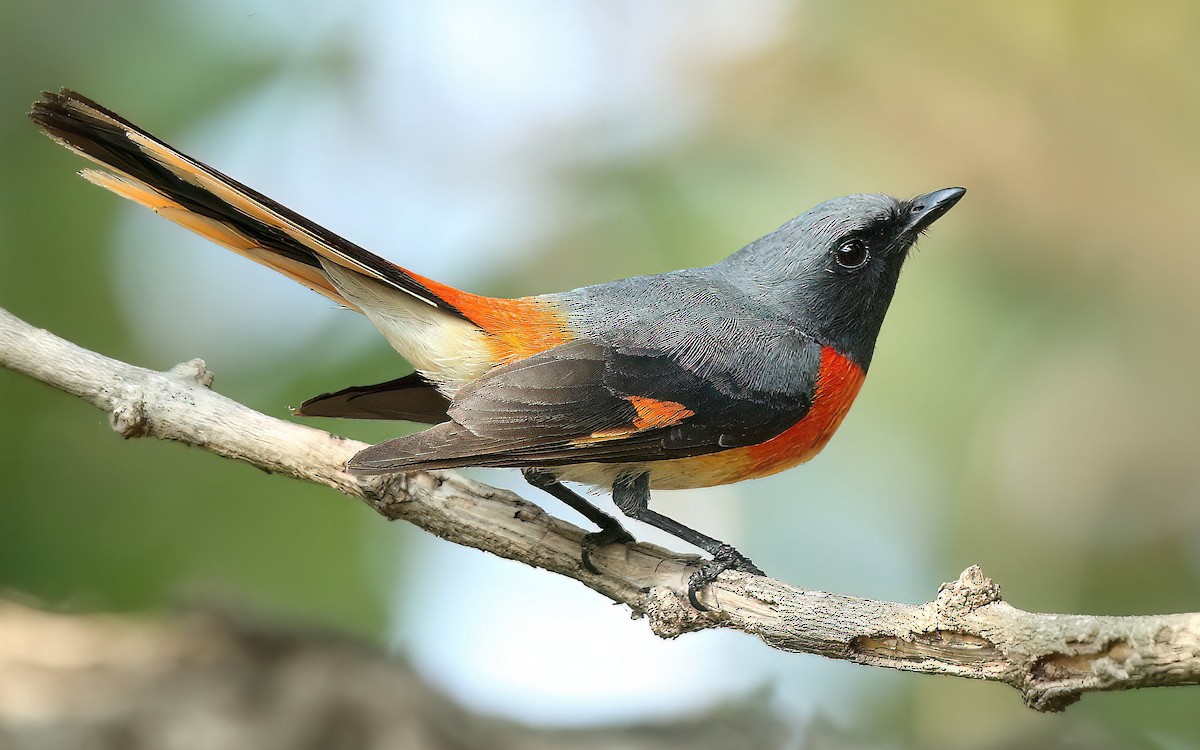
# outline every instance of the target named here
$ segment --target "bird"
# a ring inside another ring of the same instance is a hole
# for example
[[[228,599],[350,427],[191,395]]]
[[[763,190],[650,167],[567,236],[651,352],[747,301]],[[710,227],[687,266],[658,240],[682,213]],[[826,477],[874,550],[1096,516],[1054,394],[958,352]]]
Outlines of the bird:
[[[35,101],[28,116],[52,139],[101,166],[80,171],[82,177],[314,290],[340,305],[362,313],[414,370],[392,381],[329,392],[303,402],[295,415],[413,421],[428,428],[363,449],[346,464],[348,473],[378,475],[470,467],[517,468],[531,485],[566,503],[599,528],[583,537],[581,565],[596,573],[595,549],[635,541],[621,523],[565,484],[574,482],[610,492],[620,512],[708,552],[712,557],[689,576],[687,596],[697,610],[705,610],[698,593],[726,570],[764,573],[736,548],[649,508],[651,490],[711,487],[770,475],[810,460],[828,443],[860,391],[904,262],[919,236],[963,198],[966,189],[952,186],[904,200],[881,194],[850,195],[823,202],[712,265],[609,281],[568,291],[512,299],[483,296],[450,287],[383,259],[189,156],[104,107],[66,88]]]

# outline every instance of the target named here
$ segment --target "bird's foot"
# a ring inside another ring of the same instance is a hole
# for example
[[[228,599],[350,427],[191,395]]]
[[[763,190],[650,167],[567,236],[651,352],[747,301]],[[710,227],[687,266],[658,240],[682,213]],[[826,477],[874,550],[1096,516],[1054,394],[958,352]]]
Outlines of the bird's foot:
[[[693,607],[702,612],[710,610],[700,602],[698,596],[699,590],[716,580],[721,573],[727,570],[738,570],[761,576],[766,574],[749,559],[729,544],[722,544],[713,555],[713,559],[689,577],[688,598]]]
[[[636,539],[615,521],[613,525],[606,526],[599,531],[586,534],[581,541],[582,546],[581,561],[585,569],[592,573],[597,574],[601,572],[592,562],[592,554],[596,548],[614,544],[628,544],[635,543]]]

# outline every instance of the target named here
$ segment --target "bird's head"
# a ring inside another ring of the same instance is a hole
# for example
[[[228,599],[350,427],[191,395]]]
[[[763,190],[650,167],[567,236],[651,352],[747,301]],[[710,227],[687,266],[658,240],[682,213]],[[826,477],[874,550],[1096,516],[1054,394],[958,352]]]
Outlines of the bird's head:
[[[723,264],[743,278],[739,285],[765,304],[795,320],[797,325],[826,345],[830,345],[865,369],[869,364],[877,336],[897,282],[901,266],[919,235],[960,200],[966,189],[955,187],[934,191],[906,201],[879,194],[852,195],[826,201],[732,255]]]

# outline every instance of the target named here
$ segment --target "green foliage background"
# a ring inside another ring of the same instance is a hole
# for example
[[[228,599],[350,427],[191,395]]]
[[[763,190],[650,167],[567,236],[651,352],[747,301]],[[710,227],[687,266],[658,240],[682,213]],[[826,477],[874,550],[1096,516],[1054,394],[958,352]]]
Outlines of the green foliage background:
[[[1194,220],[1200,200],[1200,6],[1188,3],[959,3],[803,2],[778,38],[749,56],[691,69],[716,102],[688,137],[635,158],[580,160],[559,176],[571,189],[560,231],[503,276],[443,278],[486,294],[526,294],[713,261],[822,198],[858,191],[919,192],[961,183],[971,193],[927,239],[903,279],[867,387],[826,457],[786,479],[741,491],[756,561],[800,585],[853,587],[844,593],[918,599],[971,563],[979,563],[1022,608],[1118,614],[1200,609],[1200,387],[1200,223]],[[0,369],[0,588],[59,608],[140,610],[161,608],[191,596],[230,596],[281,617],[380,638],[385,627],[385,552],[397,533],[353,502],[179,446],[117,439],[91,407]],[[39,137],[23,115],[39,90],[67,85],[94,96],[165,136],[280,77],[353,86],[359,59],[339,32],[303,45],[248,44],[246,30],[276,23],[283,7],[214,10],[205,24],[182,2],[50,2],[5,4],[0,21],[0,306],[83,346],[151,368],[170,367],[162,353],[142,350],[120,321],[110,279],[114,219],[129,206],[70,177],[81,161]],[[1119,746],[1188,747],[1200,741],[1194,688],[1090,696],[1066,718],[1034,716],[1002,687],[899,675],[854,709],[864,730],[922,746],[996,747],[1015,736],[1057,736],[1072,726]],[[887,519],[860,518],[861,528],[822,529],[812,503],[837,503],[836,486],[872,476],[922,521],[893,547],[929,559],[926,590],[887,590],[869,568],[855,569],[865,530]],[[300,351],[289,361],[263,361],[227,377],[213,361],[219,391],[274,413],[334,384],[359,382],[396,365],[382,345],[366,360],[330,362]],[[815,544],[825,536],[838,550],[825,569],[788,570],[788,545]],[[336,426],[363,439],[382,438],[388,428]],[[897,476],[888,455],[920,458]],[[816,493],[805,476],[826,477]],[[969,727],[944,719],[971,716]]]

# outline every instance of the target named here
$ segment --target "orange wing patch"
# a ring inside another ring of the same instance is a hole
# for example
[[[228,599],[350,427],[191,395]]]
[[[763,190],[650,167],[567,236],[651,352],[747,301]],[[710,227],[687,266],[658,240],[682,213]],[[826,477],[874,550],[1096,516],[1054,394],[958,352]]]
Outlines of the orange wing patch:
[[[571,442],[576,445],[587,445],[626,437],[641,431],[657,428],[673,426],[694,415],[694,411],[679,403],[638,396],[628,396],[624,398],[634,406],[636,415],[632,424],[612,428],[596,432],[586,437]]]
[[[633,426],[638,430],[644,430],[675,425],[694,415],[694,411],[677,402],[658,400],[646,397],[636,396],[630,396],[626,399],[633,405],[637,413]]]

